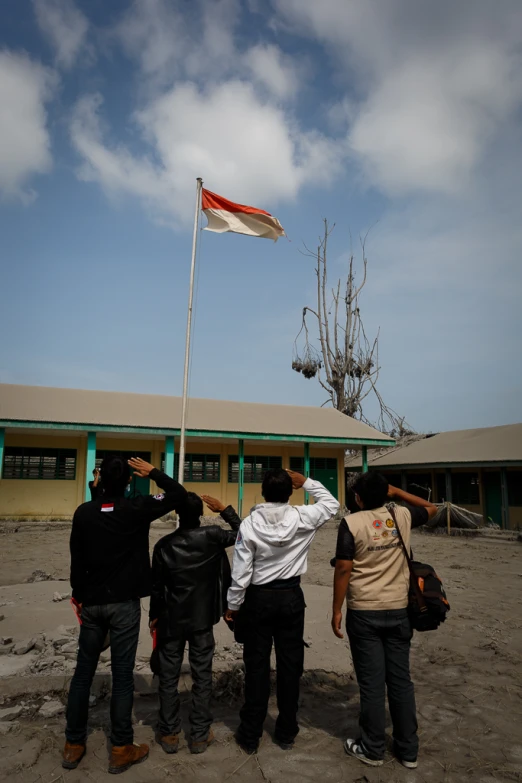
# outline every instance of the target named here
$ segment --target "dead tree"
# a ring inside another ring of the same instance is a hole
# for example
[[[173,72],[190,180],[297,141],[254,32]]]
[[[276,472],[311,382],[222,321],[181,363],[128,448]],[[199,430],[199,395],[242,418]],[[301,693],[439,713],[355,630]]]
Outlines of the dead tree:
[[[312,257],[316,262],[315,272],[317,279],[317,309],[307,307],[303,308],[302,325],[294,344],[292,368],[308,379],[317,377],[328,398],[323,405],[330,403],[338,410],[349,416],[377,427],[395,437],[400,437],[411,431],[404,419],[386,405],[376,386],[380,370],[379,359],[379,332],[373,340],[367,338],[359,307],[359,299],[367,278],[367,261],[365,249],[367,235],[361,239],[362,259],[362,279],[357,284],[354,254],[350,254],[348,273],[346,284],[342,290],[340,278],[333,289],[328,289],[327,262],[328,239],[335,226],[330,226],[325,218],[323,235],[319,240],[316,253],[305,246],[303,254]],[[376,421],[370,421],[364,412],[364,403],[371,394],[377,400],[379,413]],[[307,316],[314,317],[317,329],[320,351],[311,344]],[[304,340],[304,346],[299,349],[299,343]]]

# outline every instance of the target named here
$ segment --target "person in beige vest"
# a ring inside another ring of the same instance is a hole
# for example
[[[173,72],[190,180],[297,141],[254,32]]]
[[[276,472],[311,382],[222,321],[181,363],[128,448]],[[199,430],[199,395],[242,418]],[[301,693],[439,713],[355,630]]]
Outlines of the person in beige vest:
[[[337,638],[342,638],[342,606],[346,598],[346,627],[360,693],[359,739],[346,739],[344,746],[346,752],[368,765],[380,766],[384,763],[385,745],[385,694],[386,688],[393,727],[394,754],[404,767],[417,768],[418,743],[415,698],[409,662],[412,631],[407,612],[409,581],[409,569],[394,520],[385,505],[387,500],[398,501],[404,504],[393,509],[405,544],[409,549],[411,529],[426,524],[436,513],[437,507],[429,502],[389,485],[383,476],[375,472],[361,474],[353,486],[356,502],[361,511],[346,516],[339,526],[335,563],[332,629]]]

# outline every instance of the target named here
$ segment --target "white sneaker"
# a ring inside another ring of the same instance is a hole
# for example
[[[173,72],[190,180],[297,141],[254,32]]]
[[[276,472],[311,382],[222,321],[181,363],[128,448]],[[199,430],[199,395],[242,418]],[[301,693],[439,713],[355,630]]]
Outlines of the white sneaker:
[[[411,769],[415,769],[419,766],[417,760],[413,761],[403,760],[405,759],[399,759],[400,763],[406,768]]]
[[[370,759],[365,753],[359,740],[352,739],[347,739],[344,744],[344,749],[347,754],[353,756],[362,762],[370,766],[381,766],[384,764],[384,760],[378,760]]]

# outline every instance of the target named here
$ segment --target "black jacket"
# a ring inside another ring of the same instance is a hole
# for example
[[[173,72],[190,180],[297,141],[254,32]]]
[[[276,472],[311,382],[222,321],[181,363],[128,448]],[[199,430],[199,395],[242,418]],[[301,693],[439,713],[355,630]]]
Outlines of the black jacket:
[[[149,529],[152,521],[180,507],[186,498],[186,490],[176,481],[155,468],[149,475],[164,492],[157,495],[132,498],[118,497],[112,498],[104,492],[95,499],[78,507],[74,515],[70,541],[71,563],[70,579],[74,599],[86,605],[96,605],[120,602],[149,595],[151,587],[151,574],[149,550]]]
[[[227,531],[216,525],[185,529],[181,528],[161,539],[154,548],[152,567],[153,579],[150,607],[150,620],[158,619],[158,631],[161,637],[175,637],[212,627],[219,621],[226,607],[226,592],[230,584],[230,567],[225,548],[234,546],[241,521],[230,505],[220,514],[233,530]]]

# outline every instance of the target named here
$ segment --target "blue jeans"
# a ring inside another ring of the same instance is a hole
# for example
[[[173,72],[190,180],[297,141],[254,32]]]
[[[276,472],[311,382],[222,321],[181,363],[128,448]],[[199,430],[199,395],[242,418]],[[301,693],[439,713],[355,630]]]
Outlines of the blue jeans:
[[[418,746],[416,708],[413,684],[410,677],[409,659],[412,630],[406,609],[394,610],[347,610],[346,624],[356,676],[360,691],[360,725],[362,745],[368,757],[378,760],[385,756],[385,689],[387,689],[389,706],[393,725],[394,752],[402,759],[412,761],[417,759]]]
[[[112,692],[110,709],[111,721],[111,743],[117,747],[133,743],[132,712],[134,689],[133,673],[139,636],[141,612],[139,599],[119,603],[84,607],[82,611],[82,624],[80,630],[77,664],[69,691],[67,714],[66,740],[74,744],[84,744],[87,736],[88,707],[90,690],[104,641],[108,631],[110,635],[112,682]]]

